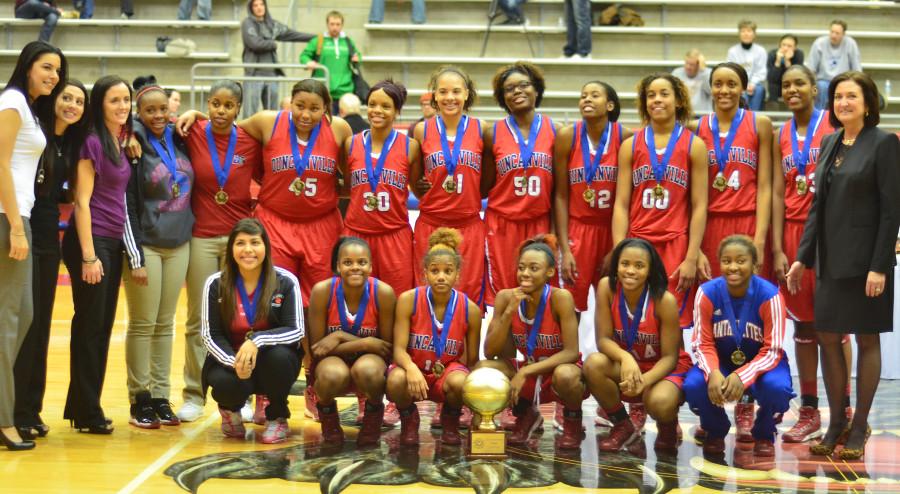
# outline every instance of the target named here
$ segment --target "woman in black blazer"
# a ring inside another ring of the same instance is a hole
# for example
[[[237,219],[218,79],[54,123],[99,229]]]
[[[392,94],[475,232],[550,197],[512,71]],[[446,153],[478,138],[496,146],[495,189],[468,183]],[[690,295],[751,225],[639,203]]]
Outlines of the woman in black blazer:
[[[831,455],[837,444],[844,444],[840,459],[858,459],[863,455],[870,430],[867,418],[880,378],[881,365],[880,332],[892,331],[893,316],[895,244],[900,223],[900,143],[896,136],[879,130],[878,93],[872,78],[862,72],[850,71],[836,76],[829,85],[829,118],[833,127],[843,129],[823,139],[815,184],[815,194],[798,252],[798,258],[786,276],[790,292],[798,291],[804,268],[815,266],[817,276],[815,310],[817,336],[822,350],[824,379],[831,413],[830,425],[821,443],[811,446],[811,453],[819,455]],[[848,430],[843,402],[847,377],[846,362],[841,346],[841,337],[848,333],[855,334],[858,350],[856,411]]]

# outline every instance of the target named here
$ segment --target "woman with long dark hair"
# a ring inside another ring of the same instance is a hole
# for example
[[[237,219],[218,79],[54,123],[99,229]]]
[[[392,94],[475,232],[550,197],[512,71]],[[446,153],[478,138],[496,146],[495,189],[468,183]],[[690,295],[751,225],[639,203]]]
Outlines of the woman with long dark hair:
[[[69,79],[55,100],[53,121],[41,122],[49,142],[41,159],[42,182],[35,185],[35,201],[30,220],[33,239],[33,275],[34,319],[17,357],[15,368],[16,393],[15,422],[23,438],[48,435],[49,429],[40,416],[46,387],[47,357],[51,324],[61,257],[59,235],[60,203],[69,201],[68,179],[73,171],[90,124],[90,117],[87,112],[88,92],[80,81]]]
[[[132,170],[123,150],[123,144],[130,134],[132,121],[131,108],[132,93],[128,82],[117,76],[104,76],[95,82],[90,97],[91,129],[81,149],[74,182],[75,210],[63,238],[63,260],[71,276],[74,310],[72,322],[70,349],[70,382],[64,415],[80,433],[109,434],[113,431],[112,423],[104,414],[100,401],[105,373],[110,339],[118,300],[124,245],[123,238],[126,219],[125,193]]]
[[[240,411],[251,393],[265,394],[269,399],[265,408],[266,426],[260,441],[267,444],[285,442],[290,432],[287,420],[290,416],[287,399],[291,387],[299,373],[302,356],[300,341],[305,335],[301,295],[297,278],[288,271],[274,266],[268,234],[259,220],[247,218],[239,221],[229,235],[222,271],[209,277],[204,290],[205,299],[201,333],[209,353],[203,368],[204,387],[212,386],[212,396],[218,403],[223,435],[243,439],[245,432]]]
[[[0,285],[0,334],[3,342],[0,346],[0,439],[9,450],[33,449],[35,442],[23,440],[15,426],[14,413],[15,393],[14,366],[18,352],[32,322],[33,308],[31,292],[32,270],[31,228],[28,220],[35,200],[34,187],[41,155],[46,147],[46,139],[40,125],[41,121],[53,122],[53,104],[62,88],[58,83],[67,79],[67,65],[62,52],[48,43],[38,41],[27,44],[20,54],[13,73],[0,97],[0,164],[0,247],[0,270],[5,278]]]

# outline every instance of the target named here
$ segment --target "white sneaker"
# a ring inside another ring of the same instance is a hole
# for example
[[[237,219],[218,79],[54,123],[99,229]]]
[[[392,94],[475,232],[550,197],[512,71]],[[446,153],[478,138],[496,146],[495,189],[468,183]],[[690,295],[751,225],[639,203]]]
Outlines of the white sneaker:
[[[179,409],[176,414],[179,419],[183,422],[192,422],[197,420],[203,415],[204,407],[193,402],[185,402]]]
[[[249,399],[241,409],[240,414],[241,414],[242,422],[246,423],[253,422],[254,413],[254,409],[251,405]]]

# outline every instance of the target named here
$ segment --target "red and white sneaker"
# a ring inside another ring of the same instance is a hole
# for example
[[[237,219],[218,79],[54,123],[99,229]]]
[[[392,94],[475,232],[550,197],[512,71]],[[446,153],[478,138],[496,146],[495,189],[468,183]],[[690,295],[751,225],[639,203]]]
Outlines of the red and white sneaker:
[[[513,415],[511,407],[507,407],[498,415],[499,425],[502,430],[513,430],[515,425],[516,417]]]
[[[318,402],[316,393],[312,386],[308,385],[307,386],[304,392],[305,409],[304,414],[306,417],[318,422],[319,420],[319,415],[317,406]]]
[[[430,426],[432,429],[441,428],[441,422],[440,418],[442,411],[443,407],[443,403],[435,403],[435,409],[433,414],[431,418]]]
[[[636,430],[639,434],[643,432],[647,417],[647,413],[643,403],[631,403],[629,406],[629,416]]]
[[[808,406],[803,406],[799,408],[799,416],[798,420],[790,430],[783,434],[783,441],[787,443],[796,443],[805,442],[825,435],[821,429],[821,422],[820,411],[816,408]]]
[[[234,412],[219,407],[219,412],[222,420],[221,425],[221,430],[226,437],[237,438],[244,438],[246,432],[240,412]]]
[[[602,407],[598,405],[596,411],[596,415],[594,419],[595,426],[599,427],[603,427],[612,428],[613,424],[609,419],[605,411]]]
[[[560,431],[564,431],[564,419],[565,421],[564,412],[564,405],[559,402],[555,402],[554,405],[555,409],[554,413],[553,426],[556,430]]]
[[[613,425],[609,433],[606,437],[599,440],[597,444],[599,451],[610,452],[616,452],[626,448],[635,441],[640,439],[640,434],[635,427],[633,422],[630,420],[622,420]]]
[[[344,439],[344,433],[341,426],[340,419],[337,409],[336,403],[330,407],[323,407],[319,404],[317,404],[320,421],[323,444],[327,444],[334,445],[343,443]]]
[[[543,417],[535,407],[529,406],[522,414],[516,417],[516,421],[512,432],[508,437],[509,444],[523,444],[527,442],[532,433],[542,426],[543,422]]]
[[[369,410],[365,409],[365,400],[362,405],[365,412],[362,420],[362,424],[357,437],[357,445],[362,446],[367,446],[377,444],[381,437],[381,426],[383,422],[385,408],[382,404],[377,410]]]
[[[286,441],[290,433],[290,430],[286,419],[282,418],[279,418],[275,420],[265,422],[266,428],[261,437],[261,442],[265,444],[274,444]]]
[[[270,402],[267,396],[261,394],[257,394],[255,400],[255,409],[253,417],[253,422],[257,425],[267,425],[265,411]]]
[[[681,438],[681,433],[680,426],[677,419],[669,423],[656,421],[657,429],[657,435],[654,444],[654,449],[658,451],[673,452],[677,451]]]
[[[453,445],[451,446],[461,445],[462,441],[459,431],[461,422],[462,411],[451,413],[442,410],[440,418],[442,429],[441,441],[443,445]]]
[[[400,422],[400,415],[398,410],[394,402],[389,402],[385,405],[385,409],[383,419],[383,426],[390,427],[396,427]]]
[[[562,434],[557,441],[557,446],[562,449],[576,449],[580,448],[584,435],[584,431],[582,423],[582,409],[576,410],[565,410],[562,414]],[[563,410],[564,407],[560,404],[557,404],[557,410]]]
[[[417,406],[413,404],[413,410],[409,415],[405,416],[400,414],[401,429],[400,436],[400,444],[404,446],[418,446],[419,442],[419,436],[420,416]]]
[[[754,423],[755,404],[751,403],[736,403],[734,410],[734,419],[736,426],[736,440],[740,442],[745,442],[749,443],[756,442],[751,433]]]

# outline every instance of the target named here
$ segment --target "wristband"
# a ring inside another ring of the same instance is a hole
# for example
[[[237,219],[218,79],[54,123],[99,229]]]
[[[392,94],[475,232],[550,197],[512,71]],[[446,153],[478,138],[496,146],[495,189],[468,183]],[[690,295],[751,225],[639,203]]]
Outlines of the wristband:
[[[94,257],[90,259],[83,259],[82,262],[84,264],[93,264],[99,261],[99,258],[95,256],[96,257]]]

